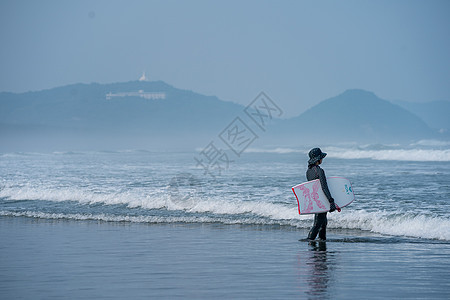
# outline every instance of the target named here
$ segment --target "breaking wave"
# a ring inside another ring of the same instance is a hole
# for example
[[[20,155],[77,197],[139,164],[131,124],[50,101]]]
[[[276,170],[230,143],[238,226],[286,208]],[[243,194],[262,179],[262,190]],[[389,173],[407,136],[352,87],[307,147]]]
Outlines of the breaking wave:
[[[450,142],[445,141],[423,140],[414,143],[408,146],[392,145],[382,145],[346,146],[323,146],[321,149],[328,153],[328,157],[343,159],[370,159],[375,160],[398,161],[436,162],[446,162],[450,161]],[[272,149],[252,148],[247,149],[245,153],[267,153],[280,154],[301,153],[307,155],[309,149],[302,149],[277,147]]]
[[[445,162],[450,161],[450,149],[445,150],[407,149],[381,150],[363,150],[341,149],[334,149],[331,151],[329,151],[329,157],[344,159],[370,159],[375,160],[398,161],[407,161],[430,162]]]
[[[138,191],[131,192],[108,194],[99,194],[70,190],[48,191],[40,191],[36,190],[20,193],[11,189],[1,191],[0,196],[3,203],[15,204],[16,209],[0,210],[0,216],[9,216],[54,219],[89,220],[112,222],[155,223],[208,223],[288,226],[307,229],[311,226],[313,215],[298,216],[296,204],[278,203],[259,201],[249,201],[234,199],[222,199],[218,197],[196,198],[189,202],[181,202],[173,201],[167,193],[157,193],[153,195],[144,196]],[[425,215],[412,212],[390,212],[386,211],[370,212],[349,206],[340,213],[329,214],[329,228],[340,229],[356,229],[385,235],[400,236],[450,241],[450,220],[441,216]],[[39,208],[38,202],[49,201],[62,203],[62,208],[52,213]],[[93,211],[88,213],[76,205],[98,205]],[[27,203],[35,203],[27,208]],[[122,207],[116,209],[117,204]]]

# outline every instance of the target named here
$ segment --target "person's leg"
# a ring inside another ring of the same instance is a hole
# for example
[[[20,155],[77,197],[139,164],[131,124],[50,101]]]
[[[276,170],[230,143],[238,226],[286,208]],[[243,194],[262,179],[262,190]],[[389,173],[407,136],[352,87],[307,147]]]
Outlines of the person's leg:
[[[319,232],[319,239],[324,240],[326,240],[326,236],[327,218],[327,213],[324,213],[321,220],[321,226]]]
[[[314,218],[314,222],[312,228],[310,230],[307,238],[310,240],[314,240],[316,237],[320,228],[320,227],[318,223],[318,214],[315,214]]]
[[[311,229],[308,235],[308,239],[313,240],[314,240],[321,229],[325,220],[326,223],[326,213],[318,213],[320,214],[315,214],[313,227]]]

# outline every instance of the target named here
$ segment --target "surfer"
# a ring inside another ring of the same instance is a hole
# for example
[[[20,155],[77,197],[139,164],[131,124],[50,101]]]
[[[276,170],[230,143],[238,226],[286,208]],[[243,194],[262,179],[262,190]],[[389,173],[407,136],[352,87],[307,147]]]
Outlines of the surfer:
[[[309,153],[308,170],[307,168],[306,176],[308,181],[319,179],[320,181],[321,187],[325,195],[330,203],[330,208],[329,212],[332,212],[336,210],[336,206],[332,197],[329,190],[326,179],[324,170],[319,166],[327,154],[322,152],[320,148],[312,148]],[[326,240],[327,213],[328,212],[321,213],[315,214],[313,226],[309,232],[307,239],[310,240],[314,240],[319,233],[319,240]],[[339,212],[341,210],[338,208]]]

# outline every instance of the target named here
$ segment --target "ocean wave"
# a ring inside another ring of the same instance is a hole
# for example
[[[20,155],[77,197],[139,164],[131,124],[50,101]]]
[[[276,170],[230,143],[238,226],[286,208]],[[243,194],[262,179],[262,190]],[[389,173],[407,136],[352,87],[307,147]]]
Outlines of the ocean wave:
[[[346,149],[333,149],[328,152],[328,157],[343,159],[370,159],[375,160],[398,161],[407,161],[430,162],[446,162],[450,161],[450,149],[443,150],[407,149],[379,150],[368,150]]]
[[[274,224],[287,225],[299,228],[307,228],[311,226],[313,215],[298,215],[297,203],[292,198],[292,202],[273,202],[274,197],[248,199],[242,197],[242,193],[224,195],[219,192],[189,191],[189,195],[183,190],[173,190],[170,186],[164,187],[121,189],[114,187],[101,191],[97,189],[66,187],[18,186],[11,186],[0,189],[0,203],[12,207],[22,207],[18,209],[24,211],[32,207],[34,211],[40,207],[51,208],[45,201],[62,203],[68,201],[57,209],[67,212],[86,211],[76,207],[77,204],[97,205],[101,208],[97,212],[115,212],[114,205],[120,205],[119,214],[124,214],[123,209],[145,209],[144,215],[159,210],[161,214],[170,216],[141,217],[74,214],[41,214],[34,216],[41,218],[54,218],[91,219],[109,221],[149,222],[217,222],[229,224]],[[411,211],[385,211],[369,212],[356,205],[345,209],[340,213],[329,214],[329,228],[358,229],[388,235],[433,239],[450,240],[450,220],[440,215],[438,216],[419,214],[413,207]],[[174,213],[180,216],[179,220],[173,217]],[[34,217],[31,212],[27,212],[26,216]],[[12,204],[23,200],[24,204]],[[104,211],[101,206],[109,206]],[[69,202],[74,202],[75,206]]]
[[[450,145],[450,141],[436,140],[421,140],[411,144],[411,146],[418,146],[435,147],[449,147]]]
[[[2,153],[1,152],[0,157],[11,158],[25,157],[36,156],[42,156],[46,155],[45,153],[37,152],[5,152],[7,153]]]
[[[155,201],[147,199],[139,203],[133,200],[127,202],[129,207],[146,209],[142,215],[135,215],[136,211],[131,215],[122,215],[123,211],[118,215],[99,213],[95,214],[73,213],[53,213],[34,211],[0,211],[1,216],[19,216],[37,218],[56,219],[91,220],[114,222],[159,223],[207,223],[290,226],[297,228],[308,229],[312,224],[313,215],[298,215],[296,206],[279,203],[269,203],[249,201],[220,201],[216,199],[198,200],[190,207],[182,207],[178,203],[159,199]],[[419,214],[412,212],[392,212],[384,211],[370,212],[363,210],[350,209],[345,209],[340,213],[333,213],[328,215],[329,221],[327,226],[331,229],[354,229],[376,233],[384,235],[443,240],[450,241],[450,220],[444,217]],[[176,211],[180,211],[174,217],[172,213]],[[114,203],[104,201],[105,205]],[[154,213],[158,215],[146,215]]]
[[[249,148],[244,151],[246,153],[273,153],[280,154],[299,153],[307,153],[307,150],[298,149],[290,148],[277,147],[277,148],[270,149],[254,148]]]
[[[328,153],[328,157],[342,159],[366,159],[392,161],[406,161],[429,162],[446,162],[450,161],[450,141],[432,140],[420,140],[409,145],[387,144],[377,144],[359,145],[355,144],[349,145],[325,145],[321,146],[322,150]],[[125,154],[149,154],[154,152],[143,150],[117,150],[115,151],[67,151],[47,153],[29,152],[0,153],[0,157],[9,158],[35,156],[70,156],[92,154],[106,155]],[[307,155],[310,148],[275,147],[277,148],[249,148],[244,151],[248,154],[257,154],[261,153],[274,154],[293,154],[298,153]],[[197,149],[198,152],[203,149]]]
[[[204,216],[133,216],[122,215],[102,214],[91,214],[49,213],[38,211],[24,211],[20,212],[0,211],[0,216],[11,217],[24,217],[40,219],[63,220],[86,221],[120,222],[157,224],[194,223],[217,223],[227,225],[270,225],[291,226],[290,222],[283,220],[269,220],[260,218],[248,217],[233,218],[217,216],[218,217]]]
[[[398,145],[367,145],[356,147],[338,147],[332,146],[328,147],[324,146],[322,150],[328,153],[328,157],[342,159],[366,159],[392,161],[406,161],[429,162],[446,162],[450,161],[450,149],[435,149],[423,147],[424,146],[440,146],[448,148],[449,143],[441,141],[420,141],[406,148],[402,148]],[[245,151],[247,153],[266,153],[277,154],[304,153],[306,157],[309,150],[289,148],[274,148],[270,149],[254,148],[250,148]]]
[[[166,198],[161,195],[165,193],[165,189],[159,189],[145,190],[135,189],[127,191],[120,191],[107,193],[103,192],[98,192],[90,190],[85,190],[78,188],[62,188],[24,187],[4,187],[0,192],[0,197],[8,201],[45,201],[60,202],[71,201],[83,204],[98,204],[113,205],[124,204],[131,208],[136,207],[151,209],[165,208],[166,204]]]
[[[72,188],[61,188],[57,189],[32,187],[21,187],[19,188],[5,188],[0,191],[0,198],[9,201],[41,201],[64,202],[69,201],[84,204],[125,205],[130,208],[140,208],[149,210],[154,209],[166,209],[170,211],[183,210],[190,213],[211,213],[219,215],[231,215],[252,214],[256,216],[274,219],[294,219],[298,217],[295,202],[291,205],[261,201],[248,201],[240,200],[238,194],[235,199],[224,199],[221,196],[201,195],[193,193],[191,196],[184,198],[177,192],[173,193],[170,189],[166,188],[156,189],[135,189],[127,191],[104,193],[100,193],[92,191]]]
[[[383,234],[395,236],[402,236],[420,238],[445,240],[450,242],[450,221],[446,218],[435,216],[429,216],[406,212],[402,213],[381,211],[377,212],[369,212],[361,210],[362,211],[352,211],[352,213],[331,214],[329,218],[329,227],[333,228],[354,229],[358,229]]]

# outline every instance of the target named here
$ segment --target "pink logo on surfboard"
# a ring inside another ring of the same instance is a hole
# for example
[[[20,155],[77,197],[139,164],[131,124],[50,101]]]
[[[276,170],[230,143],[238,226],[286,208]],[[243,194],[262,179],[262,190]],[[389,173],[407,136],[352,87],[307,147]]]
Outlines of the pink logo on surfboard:
[[[298,204],[299,214],[314,214],[329,211],[330,205],[328,200],[322,190],[319,179],[297,185],[292,188]],[[353,192],[353,189],[349,180],[343,177],[327,177],[327,183],[331,194],[335,201],[336,205],[341,208],[348,205],[355,200],[355,196]]]

